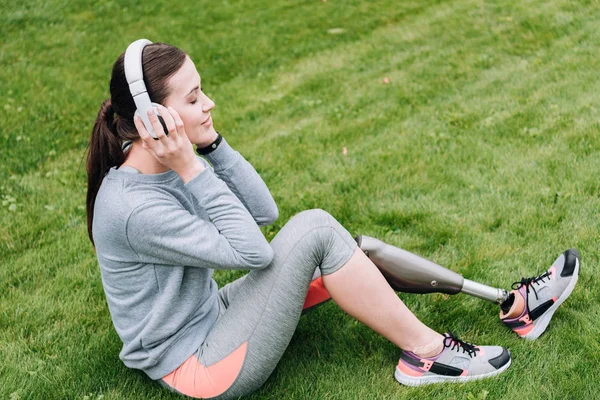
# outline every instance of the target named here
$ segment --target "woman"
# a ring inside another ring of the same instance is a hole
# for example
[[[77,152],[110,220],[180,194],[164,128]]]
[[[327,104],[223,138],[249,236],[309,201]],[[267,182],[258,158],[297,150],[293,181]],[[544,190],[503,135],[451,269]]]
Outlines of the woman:
[[[88,188],[87,207],[89,236],[96,250],[113,324],[124,344],[120,356],[127,367],[143,370],[149,377],[174,391],[197,398],[233,398],[253,392],[262,385],[274,369],[292,337],[302,311],[332,298],[342,309],[403,349],[395,375],[400,382],[411,385],[448,381],[462,381],[496,375],[510,367],[510,352],[499,346],[482,347],[463,342],[451,333],[439,334],[421,323],[405,306],[370,259],[359,249],[355,240],[331,215],[321,210],[307,210],[293,217],[268,244],[258,227],[276,221],[279,212],[265,184],[252,166],[215,131],[210,113],[216,104],[202,92],[200,77],[191,59],[183,51],[166,44],[147,44],[142,53],[143,74],[149,96],[161,106],[147,114],[156,140],[139,117],[124,73],[124,54],[114,64],[110,85],[111,97],[103,103],[93,130],[88,161]],[[219,289],[211,277],[214,269],[249,269],[249,274]],[[195,155],[193,145],[204,158]],[[123,151],[123,141],[130,141]]]

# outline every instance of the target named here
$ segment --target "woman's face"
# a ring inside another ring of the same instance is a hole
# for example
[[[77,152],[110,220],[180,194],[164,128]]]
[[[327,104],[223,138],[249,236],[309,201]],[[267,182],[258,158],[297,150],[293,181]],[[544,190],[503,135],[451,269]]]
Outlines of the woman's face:
[[[200,77],[191,59],[187,56],[184,64],[168,81],[170,93],[163,105],[166,107],[173,107],[178,113],[183,121],[186,133],[192,143],[206,145],[210,144],[216,135],[212,122],[210,112],[215,106],[214,102],[202,92]]]

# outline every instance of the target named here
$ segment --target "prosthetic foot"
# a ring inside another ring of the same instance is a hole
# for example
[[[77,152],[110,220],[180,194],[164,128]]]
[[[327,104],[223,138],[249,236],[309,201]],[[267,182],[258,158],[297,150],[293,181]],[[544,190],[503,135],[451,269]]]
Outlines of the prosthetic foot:
[[[577,282],[580,268],[580,257],[577,249],[569,249],[559,256],[548,270],[540,275],[528,278],[523,277],[520,282],[515,282],[509,295],[509,299],[501,306],[500,319],[518,335],[529,340],[535,340],[546,330],[551,319],[556,310],[571,294]]]
[[[423,258],[414,254],[371,237],[360,235],[355,238],[360,248],[380,270],[392,288],[397,291],[412,293],[429,293],[438,292],[450,294],[463,293],[499,304],[503,303],[508,297],[507,291],[482,284],[464,278],[459,274]]]

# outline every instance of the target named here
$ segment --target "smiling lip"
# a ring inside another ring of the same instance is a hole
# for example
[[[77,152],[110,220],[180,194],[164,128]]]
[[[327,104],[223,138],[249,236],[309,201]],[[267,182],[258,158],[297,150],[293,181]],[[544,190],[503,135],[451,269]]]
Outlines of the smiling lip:
[[[210,114],[209,117],[200,125],[210,125],[212,122]]]

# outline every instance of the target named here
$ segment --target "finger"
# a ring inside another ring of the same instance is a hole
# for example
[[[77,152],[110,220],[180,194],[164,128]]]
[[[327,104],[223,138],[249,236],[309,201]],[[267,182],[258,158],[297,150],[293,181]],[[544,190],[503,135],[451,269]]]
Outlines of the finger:
[[[175,122],[172,116],[168,110],[163,106],[159,104],[158,110],[166,125],[169,136],[176,135],[177,133]]]
[[[166,137],[163,127],[158,119],[158,116],[155,109],[153,107],[148,110],[148,117],[152,126],[153,129],[156,135],[159,140],[167,138]]]
[[[150,134],[147,130],[142,120],[139,116],[135,115],[134,118],[134,123],[138,133],[144,143],[148,144],[147,145],[154,140]]]
[[[157,148],[162,147],[160,141],[151,136],[147,129],[146,129],[145,125],[143,121],[139,116],[134,116],[134,123],[142,141],[142,148],[154,155],[156,152]]]
[[[170,107],[168,109],[173,117],[176,125],[176,127],[178,134],[180,134],[185,135],[185,131],[184,124],[181,118],[178,113],[174,108]]]

